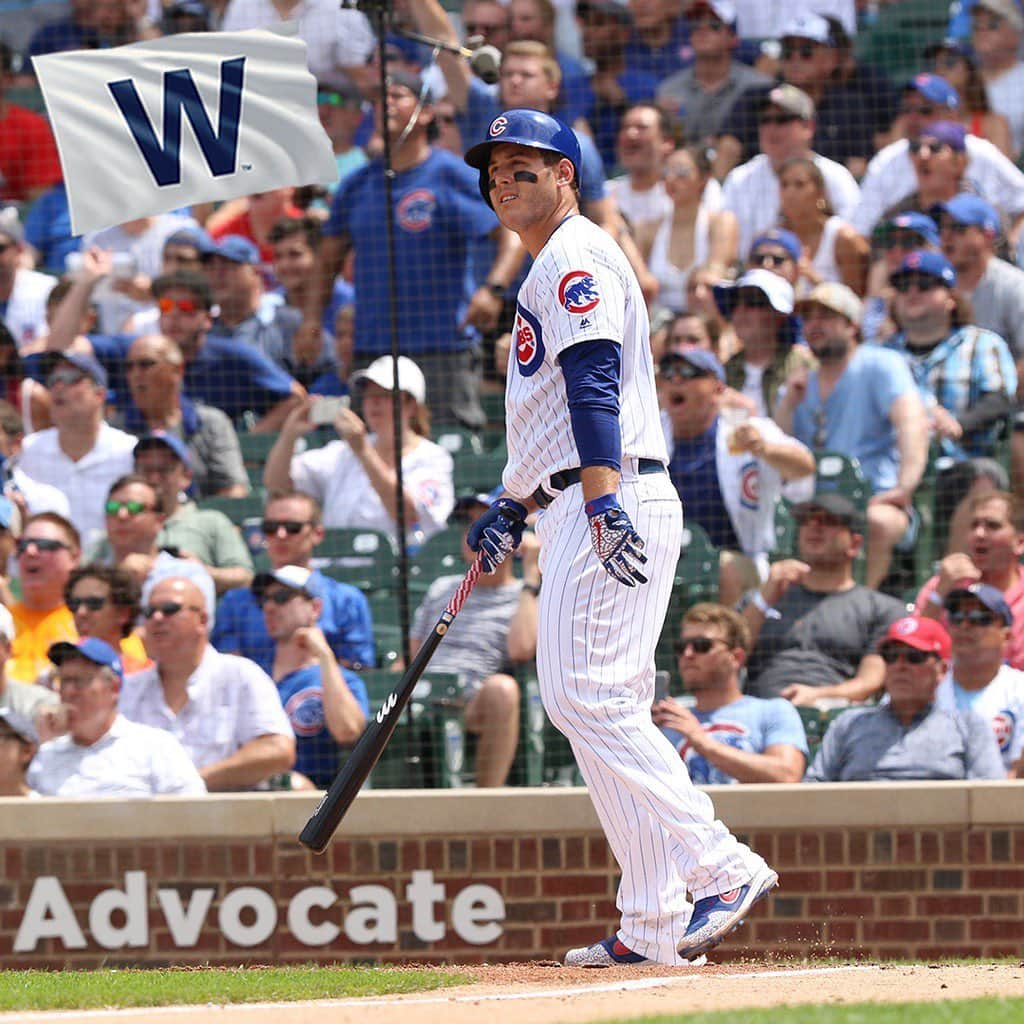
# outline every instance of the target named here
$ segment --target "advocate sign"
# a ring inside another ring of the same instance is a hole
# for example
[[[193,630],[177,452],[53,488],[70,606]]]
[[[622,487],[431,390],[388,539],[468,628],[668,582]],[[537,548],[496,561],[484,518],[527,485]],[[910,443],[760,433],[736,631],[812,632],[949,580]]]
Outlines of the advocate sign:
[[[352,944],[397,944],[399,904],[394,893],[384,886],[367,884],[350,888],[343,906],[337,893],[329,886],[315,885],[302,889],[291,898],[285,915],[288,931],[302,944],[322,948],[344,935]],[[476,884],[465,886],[451,899],[446,920],[443,911],[448,903],[445,884],[435,882],[432,870],[413,871],[405,888],[405,900],[411,905],[413,934],[426,944],[443,940],[450,926],[465,943],[476,945],[492,944],[502,935],[506,909],[501,894],[491,886]],[[87,933],[102,948],[113,950],[148,947],[150,939],[149,886],[146,871],[127,871],[122,888],[110,888],[97,894],[88,908]],[[33,953],[42,940],[54,939],[68,951],[88,948],[87,936],[57,876],[40,876],[35,880],[13,944],[14,953]],[[227,891],[216,910],[217,929],[230,944],[245,948],[268,943],[279,925],[278,908],[271,894],[260,887],[242,886]],[[184,900],[178,888],[158,887],[154,895],[176,949],[194,948],[209,917],[217,888],[197,886]],[[317,924],[310,917],[317,910]]]

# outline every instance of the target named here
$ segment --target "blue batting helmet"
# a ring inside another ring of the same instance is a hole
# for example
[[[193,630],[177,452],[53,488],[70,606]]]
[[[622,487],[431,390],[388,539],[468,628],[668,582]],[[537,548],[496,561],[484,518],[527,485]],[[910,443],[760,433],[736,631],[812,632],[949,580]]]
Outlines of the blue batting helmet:
[[[488,139],[470,148],[464,158],[469,165],[479,170],[479,185],[482,196],[490,204],[487,169],[492,148],[496,145],[505,143],[522,145],[559,154],[572,162],[578,186],[580,181],[581,154],[579,142],[573,130],[560,120],[548,114],[532,109],[512,109],[503,112],[491,121],[488,131]]]

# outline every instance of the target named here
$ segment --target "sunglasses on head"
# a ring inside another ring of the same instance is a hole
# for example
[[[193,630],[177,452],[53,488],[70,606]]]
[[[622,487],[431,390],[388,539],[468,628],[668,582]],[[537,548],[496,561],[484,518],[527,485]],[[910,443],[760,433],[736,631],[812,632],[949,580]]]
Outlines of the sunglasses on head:
[[[802,119],[798,115],[789,113],[777,113],[773,114],[762,114],[759,118],[759,125],[785,125],[793,123]]]
[[[884,662],[888,665],[896,664],[899,660],[903,660],[912,665],[919,666],[936,657],[934,653],[906,647],[888,647],[879,652]]]
[[[123,365],[126,372],[131,372],[134,370],[147,370],[153,368],[158,365],[158,360],[147,358],[125,360]]]
[[[269,602],[279,606],[283,606],[292,600],[302,595],[300,591],[284,589],[279,589],[268,592],[263,592],[257,598],[259,606],[263,607]]]
[[[783,254],[767,252],[752,254],[748,262],[748,265],[766,267],[764,266],[776,267],[792,261],[792,257],[787,254]]]
[[[781,55],[784,60],[797,56],[803,59],[809,59],[814,56],[818,45],[814,42],[810,41],[802,41],[788,43],[784,41],[781,47]]]
[[[704,636],[685,638],[680,640],[675,644],[675,648],[677,655],[681,655],[687,652],[691,647],[695,654],[705,654],[711,651],[716,644],[722,644],[728,646],[727,642],[723,639]]]
[[[109,601],[109,597],[93,596],[84,596],[82,597],[72,597],[68,598],[66,603],[68,607],[73,613],[84,607],[90,611],[97,611],[103,608]]]
[[[737,296],[737,306],[742,305],[752,309],[771,309],[771,303],[767,295],[758,289],[741,289]]]
[[[948,611],[948,618],[951,624],[957,625],[965,623],[978,626],[989,626],[997,621],[997,616],[993,612],[983,609],[961,610],[956,609]]]
[[[200,308],[193,299],[183,299],[175,300],[165,296],[159,299],[157,304],[160,311],[165,314],[170,313],[175,310],[188,314],[194,313]]]
[[[660,377],[665,380],[688,380],[701,379],[710,376],[709,372],[693,365],[682,359],[672,360],[660,368]]]
[[[264,535],[271,536],[276,535],[282,527],[287,534],[293,536],[297,535],[307,526],[312,525],[307,522],[287,520],[268,520],[262,521],[262,531]]]
[[[16,544],[16,550],[19,555],[26,553],[30,546],[35,546],[39,552],[51,553],[60,550],[70,550],[69,545],[61,541],[48,538],[20,538]]]
[[[88,378],[89,375],[83,371],[76,368],[68,367],[64,367],[53,370],[46,379],[46,386],[51,389],[59,384],[67,386],[72,386],[83,380]]]
[[[893,286],[897,292],[903,294],[908,292],[913,288],[926,292],[943,286],[941,281],[931,276],[919,274],[908,274],[898,278],[893,282]]]
[[[117,516],[122,509],[126,510],[130,516],[136,516],[146,512],[153,511],[153,507],[142,502],[131,500],[115,500],[111,499],[106,502],[105,507],[105,511],[108,516]]]
[[[180,602],[167,601],[156,604],[152,604],[142,609],[142,615],[147,620],[151,620],[159,613],[165,618],[173,617],[185,609],[196,611],[203,610],[197,606],[190,605],[186,605]]]
[[[845,520],[823,509],[810,509],[794,514],[795,521],[799,527],[814,523],[830,528],[837,528],[848,529],[849,525]]]

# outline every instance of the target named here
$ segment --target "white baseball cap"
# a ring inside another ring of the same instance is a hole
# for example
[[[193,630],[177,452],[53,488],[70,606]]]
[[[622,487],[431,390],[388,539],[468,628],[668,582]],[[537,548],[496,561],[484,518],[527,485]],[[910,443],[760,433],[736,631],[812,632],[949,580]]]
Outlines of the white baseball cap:
[[[829,46],[833,45],[831,31],[831,27],[826,19],[820,15],[812,12],[805,12],[795,16],[787,22],[779,33],[779,38],[797,38],[806,39]]]
[[[766,295],[773,309],[780,314],[789,315],[794,311],[794,291],[789,282],[773,272],[762,268],[756,268],[745,272],[734,284],[718,285],[713,286],[713,293],[720,312],[727,317],[731,316],[736,304],[739,288],[756,288]]]
[[[426,399],[426,383],[422,370],[407,356],[398,356],[398,371],[399,390],[409,394],[422,404]],[[351,379],[353,384],[367,379],[387,391],[393,390],[394,378],[394,365],[392,356],[384,355],[375,360],[366,368],[353,374]]]

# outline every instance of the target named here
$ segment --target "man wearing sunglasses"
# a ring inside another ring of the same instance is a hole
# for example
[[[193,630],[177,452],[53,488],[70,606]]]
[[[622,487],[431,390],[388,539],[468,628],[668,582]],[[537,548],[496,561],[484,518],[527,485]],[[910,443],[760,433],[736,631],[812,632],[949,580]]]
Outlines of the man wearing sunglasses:
[[[172,574],[143,591],[144,640],[154,665],[127,678],[121,698],[121,711],[128,719],[171,732],[181,741],[210,791],[251,789],[267,782],[271,777],[291,769],[295,760],[295,738],[273,682],[259,666],[244,658],[217,652],[208,642],[212,597],[195,581]]]
[[[839,782],[988,779],[1006,778],[1006,773],[989,723],[972,711],[944,710],[936,704],[936,689],[946,673],[951,654],[951,639],[942,625],[931,619],[904,616],[893,623],[876,648],[885,666],[884,685],[888,700],[878,705],[844,711],[828,728],[820,749],[805,777],[808,782]]]
[[[65,601],[74,618],[79,638],[93,636],[99,638],[119,652],[125,673],[138,672],[150,663],[139,635],[134,632],[140,609],[140,586],[134,577],[124,569],[91,563],[73,571],[65,588]]]
[[[952,643],[952,659],[949,672],[939,684],[936,694],[936,705],[946,710],[971,709],[990,722],[1008,777],[1024,777],[1024,673],[1004,663],[1004,652],[1015,617],[1001,592],[988,584],[972,583],[952,591],[946,599],[946,615]]]
[[[726,374],[713,352],[687,345],[663,357],[659,365],[658,381],[663,426],[670,455],[669,473],[686,510],[687,522],[700,524],[720,553],[719,595],[724,604],[734,604],[759,578],[757,563],[767,571],[767,554],[775,545],[774,525],[775,507],[784,494],[792,500],[807,499],[813,490],[814,458],[805,445],[783,433],[771,419],[752,416],[730,426],[722,413]]]
[[[45,381],[51,396],[51,418],[55,426],[27,435],[19,464],[21,470],[37,481],[57,487],[68,497],[71,519],[87,546],[104,533],[103,504],[112,481],[131,470],[131,452],[136,439],[104,421],[108,383],[106,371],[93,355],[65,352],[56,360]]]
[[[119,478],[111,487],[105,506],[106,537],[86,551],[85,563],[119,568],[131,576],[137,587],[141,587],[150,573],[160,552],[158,541],[165,519],[158,490],[147,478],[136,472]]]
[[[274,644],[270,675],[276,683],[280,699],[296,736],[296,761],[290,788],[304,788],[306,778],[317,788],[327,789],[336,774],[343,747],[350,747],[363,733],[370,711],[366,686],[356,673],[340,666],[322,630],[317,625],[323,605],[317,572],[301,566],[289,565],[256,576],[250,589],[262,612],[266,629]]]
[[[918,138],[925,127],[937,121],[955,122],[959,120],[961,100],[958,93],[946,80],[935,74],[921,73],[908,80],[902,89],[900,114],[894,126],[899,138],[882,149],[873,157],[861,182],[861,200],[850,221],[861,236],[868,237],[890,208],[914,192],[918,184],[910,155],[909,140]],[[965,138],[966,168],[964,174],[974,193],[986,197],[1008,225],[1010,246],[1015,246],[1024,218],[1024,174],[992,143],[969,132]]]
[[[719,604],[703,603],[692,606],[683,617],[680,639],[676,646],[678,670],[685,692],[696,697],[692,710],[670,697],[654,702],[652,717],[680,753],[694,784],[765,783],[794,783],[802,780],[808,754],[805,731],[797,710],[788,702],[779,698],[766,700],[744,694],[740,676],[751,646],[750,631],[743,617],[732,609]]]
[[[757,106],[758,152],[753,158],[731,170],[723,184],[723,206],[737,217],[740,227],[739,252],[749,252],[754,238],[777,223],[779,218],[779,187],[778,174],[783,164],[795,157],[811,159],[820,170],[825,181],[827,197],[835,214],[848,221],[859,201],[859,188],[854,178],[844,166],[813,151],[816,121],[815,102],[801,88],[787,83],[776,86],[761,96]]]
[[[357,588],[324,575],[312,565],[315,550],[324,538],[321,507],[314,497],[301,492],[290,492],[270,497],[264,508],[262,528],[264,546],[273,572],[288,566],[312,570],[312,578],[319,592],[321,607],[317,625],[326,637],[339,663],[348,669],[372,668],[375,664],[372,619],[367,599]],[[260,607],[249,586],[227,591],[221,600],[211,638],[213,645],[222,652],[241,655],[254,661],[270,673],[275,643],[267,631]]]

